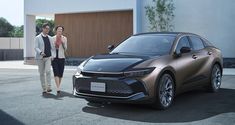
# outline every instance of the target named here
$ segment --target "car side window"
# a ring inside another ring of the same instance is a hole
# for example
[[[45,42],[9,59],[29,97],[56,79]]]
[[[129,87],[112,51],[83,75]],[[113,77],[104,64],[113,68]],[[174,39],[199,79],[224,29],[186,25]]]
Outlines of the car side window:
[[[180,49],[183,47],[187,47],[191,48],[188,38],[189,37],[184,36],[186,37],[182,37],[179,41],[176,48],[176,53],[180,53]]]
[[[191,39],[194,50],[199,50],[204,48],[204,46],[203,42],[199,37],[191,36],[190,35],[190,39]]]
[[[214,46],[214,45],[204,38],[202,39],[204,42],[204,46],[206,47],[210,46]]]

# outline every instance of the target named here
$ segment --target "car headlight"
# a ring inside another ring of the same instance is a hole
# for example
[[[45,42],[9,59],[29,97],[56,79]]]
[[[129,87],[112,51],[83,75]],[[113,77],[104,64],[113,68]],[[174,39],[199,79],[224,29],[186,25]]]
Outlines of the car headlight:
[[[78,67],[74,75],[77,79],[81,74],[82,70],[80,67],[79,67]]]
[[[77,78],[80,76],[84,66],[87,61],[86,60],[84,61],[78,66],[74,76]]]
[[[147,68],[135,69],[124,72],[124,75],[127,77],[139,77],[144,76],[151,73],[155,68],[156,67],[149,67],[151,68]]]

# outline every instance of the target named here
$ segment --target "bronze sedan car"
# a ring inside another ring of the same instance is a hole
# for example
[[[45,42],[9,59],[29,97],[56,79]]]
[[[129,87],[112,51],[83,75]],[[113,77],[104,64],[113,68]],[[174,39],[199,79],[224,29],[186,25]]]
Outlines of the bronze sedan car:
[[[222,75],[222,58],[221,51],[205,39],[195,34],[187,33],[173,32],[166,33],[161,32],[157,33],[144,33],[131,36],[115,48],[109,45],[110,53],[108,54],[95,55],[86,60],[79,65],[76,73],[73,77],[73,91],[75,96],[86,99],[87,101],[94,102],[99,102],[138,103],[148,103],[157,108],[162,109],[168,108],[172,103],[176,94],[199,86],[204,86],[211,92],[216,92],[220,88]]]

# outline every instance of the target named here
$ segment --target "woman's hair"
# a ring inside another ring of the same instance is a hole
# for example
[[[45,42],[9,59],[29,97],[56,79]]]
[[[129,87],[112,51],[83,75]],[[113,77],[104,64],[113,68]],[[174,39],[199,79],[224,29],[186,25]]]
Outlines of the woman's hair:
[[[57,30],[60,26],[62,29],[62,31],[64,31],[64,27],[60,25],[59,25],[55,27],[55,31],[57,31]]]

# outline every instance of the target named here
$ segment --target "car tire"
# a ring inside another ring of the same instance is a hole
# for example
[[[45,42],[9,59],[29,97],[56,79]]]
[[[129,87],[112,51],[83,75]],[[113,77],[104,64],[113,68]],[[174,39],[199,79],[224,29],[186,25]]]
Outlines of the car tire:
[[[208,92],[213,92],[213,93],[218,91],[220,88],[222,80],[222,72],[220,66],[217,64],[215,64],[212,68],[210,76],[210,80],[209,84],[207,88]]]
[[[155,101],[152,105],[153,108],[157,109],[164,110],[170,107],[173,102],[175,93],[175,84],[173,79],[171,75],[166,73],[167,74],[163,74],[160,78],[156,84],[157,84],[156,90],[156,94]]]

